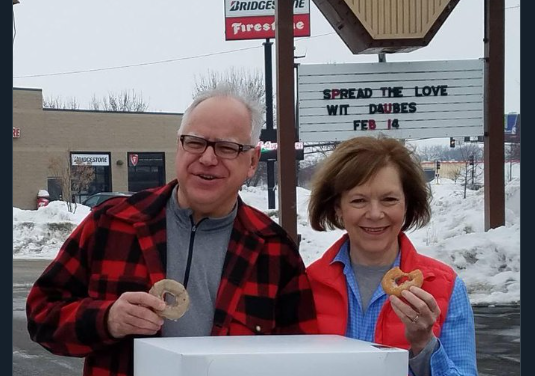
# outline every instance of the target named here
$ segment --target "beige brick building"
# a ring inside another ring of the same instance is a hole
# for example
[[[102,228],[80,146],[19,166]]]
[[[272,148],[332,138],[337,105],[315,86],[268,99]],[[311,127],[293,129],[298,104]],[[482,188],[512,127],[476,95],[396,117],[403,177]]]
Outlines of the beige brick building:
[[[178,128],[183,114],[173,113],[137,113],[77,110],[44,109],[42,90],[13,88],[13,206],[22,209],[35,209],[38,190],[48,190],[53,200],[58,197],[58,179],[48,167],[54,158],[72,166],[77,159],[91,165],[95,171],[95,179],[87,190],[76,195],[75,200],[79,202],[89,195],[101,191],[133,191],[162,184],[175,178],[174,163]]]

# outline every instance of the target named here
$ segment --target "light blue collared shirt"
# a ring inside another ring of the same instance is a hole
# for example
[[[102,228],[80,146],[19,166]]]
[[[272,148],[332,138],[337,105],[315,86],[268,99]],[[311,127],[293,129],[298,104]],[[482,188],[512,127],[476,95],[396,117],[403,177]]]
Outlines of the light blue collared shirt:
[[[472,309],[464,283],[460,278],[456,277],[445,321],[438,339],[439,345],[437,349],[431,356],[431,376],[444,376],[477,375],[475,348],[475,327]],[[332,262],[339,262],[343,264],[343,272],[346,278],[348,293],[348,322],[346,332],[347,337],[353,338],[370,342],[374,342],[376,325],[379,314],[388,297],[380,283],[371,298],[365,313],[363,309],[358,286],[351,264],[349,253],[349,239],[342,246]],[[391,267],[400,266],[400,251]]]

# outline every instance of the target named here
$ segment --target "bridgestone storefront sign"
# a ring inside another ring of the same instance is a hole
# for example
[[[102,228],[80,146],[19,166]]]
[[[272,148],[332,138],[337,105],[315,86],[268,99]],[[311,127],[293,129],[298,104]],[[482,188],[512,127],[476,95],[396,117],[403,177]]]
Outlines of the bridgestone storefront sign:
[[[460,136],[481,136],[483,131],[484,65],[483,60],[460,60],[452,61],[373,63],[335,64],[300,64],[298,78],[299,102],[299,139],[303,142],[330,141],[341,141],[357,136],[377,135],[383,133],[390,137],[402,139],[437,138]]]
[[[109,154],[71,154],[71,164],[74,166],[78,165],[101,166],[109,166]]]

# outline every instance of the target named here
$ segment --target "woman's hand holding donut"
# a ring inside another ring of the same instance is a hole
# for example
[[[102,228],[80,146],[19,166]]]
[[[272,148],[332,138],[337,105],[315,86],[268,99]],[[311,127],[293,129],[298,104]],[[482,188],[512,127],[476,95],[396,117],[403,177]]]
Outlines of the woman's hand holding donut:
[[[166,307],[165,302],[158,298],[146,292],[124,292],[112,305],[108,313],[107,325],[109,333],[115,338],[121,338],[131,334],[142,335],[154,335],[159,331],[164,321],[155,311],[163,311]]]
[[[402,296],[405,301],[393,295],[389,297],[393,310],[405,325],[405,335],[408,341],[411,345],[411,349],[414,355],[419,354],[425,347],[434,335],[432,329],[435,322],[440,314],[440,309],[436,301],[432,295],[420,288],[413,286],[409,290],[402,291]]]

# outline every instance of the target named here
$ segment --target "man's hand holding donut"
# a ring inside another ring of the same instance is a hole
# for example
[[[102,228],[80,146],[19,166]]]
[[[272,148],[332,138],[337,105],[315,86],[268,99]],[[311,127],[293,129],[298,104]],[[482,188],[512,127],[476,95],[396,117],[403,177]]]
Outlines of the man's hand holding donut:
[[[165,310],[166,306],[164,301],[146,292],[125,292],[116,300],[110,308],[107,321],[108,329],[109,333],[115,338],[121,338],[131,334],[140,335],[154,335],[159,331],[164,321],[156,312]]]
[[[436,301],[433,296],[424,290],[413,285],[410,289],[402,291],[401,295],[404,301],[393,294],[389,297],[393,310],[405,325],[405,335],[408,341],[411,345],[411,350],[415,356],[421,352],[434,335],[432,329],[434,324],[440,313],[440,309]]]

